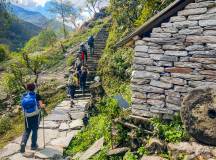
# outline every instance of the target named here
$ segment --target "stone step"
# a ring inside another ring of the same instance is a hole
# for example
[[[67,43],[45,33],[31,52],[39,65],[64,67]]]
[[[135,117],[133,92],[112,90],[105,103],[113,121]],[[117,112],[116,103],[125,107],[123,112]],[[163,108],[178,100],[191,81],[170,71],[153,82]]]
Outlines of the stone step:
[[[84,95],[82,94],[76,94],[75,96],[76,98],[83,97],[91,97],[91,94],[89,93],[85,93]]]
[[[78,95],[82,94],[82,90],[76,90],[75,95],[75,96]],[[86,89],[85,94],[90,94],[89,90],[87,90]]]

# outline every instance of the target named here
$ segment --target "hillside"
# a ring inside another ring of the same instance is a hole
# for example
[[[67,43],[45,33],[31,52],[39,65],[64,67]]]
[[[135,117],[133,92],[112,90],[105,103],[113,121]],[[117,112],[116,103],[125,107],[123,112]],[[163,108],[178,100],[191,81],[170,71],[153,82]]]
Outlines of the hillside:
[[[39,12],[35,12],[27,10],[23,8],[13,4],[11,4],[10,7],[10,11],[20,19],[22,19],[22,20],[33,24],[41,28],[45,26],[46,26],[46,25],[48,21],[48,19]]]
[[[41,28],[30,23],[19,19],[13,19],[7,28],[3,30],[0,30],[0,43],[9,45],[12,50],[15,50],[23,47],[26,42],[32,37],[38,34],[41,30]],[[2,27],[0,23],[0,27],[3,28],[3,25]]]
[[[32,11],[25,7],[21,7],[14,4],[11,4],[10,7],[10,12],[16,16],[20,19],[22,20],[30,23],[41,28],[45,28],[48,27],[53,30],[57,32],[62,29],[62,23],[56,20],[54,15],[50,13],[49,15],[49,12],[50,2],[43,7],[38,7],[33,11]],[[66,27],[68,31],[72,31],[72,28],[68,26],[66,26]]]

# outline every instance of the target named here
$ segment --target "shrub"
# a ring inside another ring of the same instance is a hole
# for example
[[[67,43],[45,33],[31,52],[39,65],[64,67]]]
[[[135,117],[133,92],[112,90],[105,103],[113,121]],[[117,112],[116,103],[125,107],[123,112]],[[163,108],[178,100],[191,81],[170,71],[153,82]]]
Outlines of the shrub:
[[[67,57],[66,64],[68,67],[72,66],[72,64],[73,64],[75,59],[74,56],[75,55],[71,55]]]
[[[6,93],[11,94],[18,94],[23,91],[24,88],[22,86],[17,80],[15,76],[13,75],[15,74],[5,73],[4,73],[1,79],[1,83],[0,83],[3,87]]]
[[[8,46],[1,44],[0,45],[0,62],[1,62],[9,58],[9,51],[10,53]]]
[[[55,33],[54,32],[54,31],[47,29],[39,33],[40,34],[30,39],[25,45],[24,50],[31,53],[32,52],[41,51],[46,47],[53,46],[56,41],[57,41],[57,37]]]
[[[123,160],[138,160],[138,156],[133,154],[132,152],[128,151],[123,158]]]
[[[168,142],[178,142],[189,139],[188,138],[188,135],[185,130],[183,126],[182,122],[179,115],[177,116],[175,116],[172,121],[168,122],[166,122],[163,120],[155,118],[151,120],[152,125],[154,126],[154,130],[155,134],[156,135],[160,138]]]
[[[140,155],[138,156],[149,155],[149,151],[143,146],[139,148],[138,147],[137,153]]]
[[[118,117],[120,112],[120,107],[119,109],[118,103],[115,99],[111,98],[104,97],[106,98],[103,99],[96,105],[99,112],[99,113],[107,116],[111,119]]]
[[[105,140],[110,140],[110,131],[111,121],[108,117],[103,115],[98,115],[100,116],[93,117],[91,118],[89,123],[87,127],[75,137],[75,138],[71,143],[69,147],[66,152],[66,154],[70,155],[74,155],[74,154],[79,152],[84,151],[97,140],[102,137],[105,137]]]
[[[2,135],[6,133],[7,131],[11,129],[12,125],[11,119],[9,117],[5,116],[3,116],[0,120],[0,135]]]

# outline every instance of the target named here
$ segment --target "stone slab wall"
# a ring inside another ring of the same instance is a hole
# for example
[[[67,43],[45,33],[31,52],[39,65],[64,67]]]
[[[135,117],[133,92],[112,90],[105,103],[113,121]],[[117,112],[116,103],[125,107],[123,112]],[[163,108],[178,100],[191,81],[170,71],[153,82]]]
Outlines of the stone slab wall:
[[[184,10],[178,12],[177,16],[174,16],[170,18],[169,22],[160,24],[162,27],[154,28],[150,36],[136,41],[135,50],[135,54],[133,66],[133,71],[131,85],[133,95],[132,100],[132,110],[133,114],[150,117],[162,115],[164,118],[168,118],[180,110],[182,99],[192,88],[199,86],[216,84],[216,0],[207,1],[201,0],[195,0],[197,1],[186,6]]]

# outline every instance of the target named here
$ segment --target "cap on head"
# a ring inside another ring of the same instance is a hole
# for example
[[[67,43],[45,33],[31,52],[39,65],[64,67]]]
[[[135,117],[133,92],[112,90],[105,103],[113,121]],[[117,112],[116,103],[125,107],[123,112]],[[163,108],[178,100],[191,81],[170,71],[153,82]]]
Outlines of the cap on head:
[[[29,83],[30,84],[27,84],[26,88],[28,89],[26,90],[33,91],[34,91],[36,87],[34,83]]]

